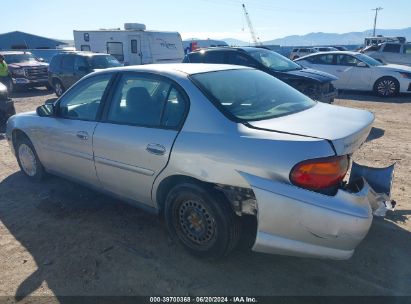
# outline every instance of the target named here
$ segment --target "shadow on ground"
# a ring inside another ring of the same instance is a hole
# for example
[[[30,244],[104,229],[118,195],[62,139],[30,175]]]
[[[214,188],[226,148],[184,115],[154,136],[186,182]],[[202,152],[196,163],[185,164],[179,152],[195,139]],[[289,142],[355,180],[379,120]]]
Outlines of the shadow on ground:
[[[343,90],[339,90],[338,93],[338,99],[354,100],[374,102],[395,103],[411,103],[411,94],[401,94],[397,96],[391,97],[380,97],[370,92],[354,91]]]
[[[199,260],[189,255],[169,238],[162,220],[156,216],[147,214],[134,207],[56,177],[50,177],[42,183],[31,182],[20,173],[14,173],[0,183],[0,220],[7,230],[30,254],[37,266],[27,277],[23,277],[15,295],[17,300],[23,299],[38,289],[45,282],[56,296],[75,295],[232,295],[396,295],[411,294],[411,266],[409,259],[411,250],[410,233],[397,225],[405,221],[410,212],[403,210],[399,213],[388,215],[389,220],[379,219],[375,220],[370,232],[349,261],[334,261],[298,258],[259,254],[252,252],[243,244],[234,254],[219,262]],[[18,272],[24,269],[24,260],[3,270],[6,278],[8,272]],[[7,248],[3,245],[0,249],[0,256],[8,256]],[[69,300],[61,296],[61,304]]]
[[[44,96],[52,94],[53,92],[44,88],[22,88],[17,91],[12,93],[10,97],[13,98],[24,98],[31,97]]]

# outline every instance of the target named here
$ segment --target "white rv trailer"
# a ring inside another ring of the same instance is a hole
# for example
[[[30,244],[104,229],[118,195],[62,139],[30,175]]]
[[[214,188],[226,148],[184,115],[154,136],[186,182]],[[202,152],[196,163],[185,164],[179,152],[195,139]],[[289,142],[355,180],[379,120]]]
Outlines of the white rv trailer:
[[[110,54],[126,65],[137,65],[155,63],[169,63],[182,62],[184,55],[181,36],[178,32],[147,31],[144,24],[130,23],[125,23],[124,30],[118,29],[112,29],[92,30],[88,31],[82,30],[73,30],[75,46],[76,50]]]

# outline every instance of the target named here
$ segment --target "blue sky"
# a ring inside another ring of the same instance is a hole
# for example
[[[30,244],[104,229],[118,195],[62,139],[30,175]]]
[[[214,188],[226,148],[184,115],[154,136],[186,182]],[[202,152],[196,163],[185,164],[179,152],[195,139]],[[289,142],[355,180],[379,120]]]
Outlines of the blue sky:
[[[151,0],[147,1],[133,0],[98,1],[82,0],[8,0],[3,3],[3,10],[0,20],[0,32],[7,32],[17,30],[54,38],[73,39],[72,31],[75,30],[123,27],[124,22],[146,23],[147,29],[175,31],[180,32],[183,38],[235,38],[250,42],[250,35],[243,14],[241,4],[245,3],[258,36],[264,41],[295,34],[299,35],[311,32],[326,32],[341,33],[353,31],[363,31],[372,28],[374,12],[370,9],[380,6],[384,8],[379,15],[377,27],[388,29],[411,27],[411,0],[267,0]]]

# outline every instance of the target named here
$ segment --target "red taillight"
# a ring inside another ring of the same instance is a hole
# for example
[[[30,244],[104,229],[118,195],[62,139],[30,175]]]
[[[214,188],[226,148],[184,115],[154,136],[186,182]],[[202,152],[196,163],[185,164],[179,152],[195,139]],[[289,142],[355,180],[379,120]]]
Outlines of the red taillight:
[[[308,160],[297,164],[292,170],[290,174],[290,181],[294,184],[303,188],[314,190],[319,190],[328,188],[336,185],[342,181],[348,170],[349,164],[348,156],[338,156],[336,157],[331,157]]]

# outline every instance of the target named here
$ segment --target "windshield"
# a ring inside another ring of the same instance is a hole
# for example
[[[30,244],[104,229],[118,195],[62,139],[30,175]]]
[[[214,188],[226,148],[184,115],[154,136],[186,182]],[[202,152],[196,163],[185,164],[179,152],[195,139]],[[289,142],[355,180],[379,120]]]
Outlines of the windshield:
[[[192,75],[190,78],[220,110],[232,120],[241,122],[260,120],[283,116],[302,111],[316,105],[314,101],[276,78],[266,73],[259,70],[249,69],[238,69],[236,70],[227,70],[203,73]]]
[[[26,54],[5,54],[4,57],[7,64],[19,63],[28,62],[37,61],[37,60],[33,55],[29,53],[24,53]]]
[[[271,69],[278,71],[285,71],[298,70],[303,68],[296,63],[288,59],[283,56],[272,51],[262,49],[260,50],[247,51],[250,55],[265,66]]]
[[[360,54],[356,56],[356,58],[364,62],[370,66],[380,66],[384,64],[380,62],[369,56],[362,54]]]
[[[117,59],[110,55],[99,55],[95,56],[92,56],[88,58],[89,64],[92,69],[102,69],[122,66],[122,65]]]

